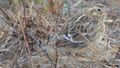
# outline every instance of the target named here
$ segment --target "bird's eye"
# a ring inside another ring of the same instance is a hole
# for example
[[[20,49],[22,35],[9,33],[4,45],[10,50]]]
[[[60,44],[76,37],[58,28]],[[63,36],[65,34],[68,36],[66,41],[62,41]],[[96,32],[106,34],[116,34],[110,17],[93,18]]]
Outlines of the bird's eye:
[[[101,9],[97,9],[97,12],[101,12],[102,10]]]
[[[97,11],[101,11],[101,9],[97,9]]]

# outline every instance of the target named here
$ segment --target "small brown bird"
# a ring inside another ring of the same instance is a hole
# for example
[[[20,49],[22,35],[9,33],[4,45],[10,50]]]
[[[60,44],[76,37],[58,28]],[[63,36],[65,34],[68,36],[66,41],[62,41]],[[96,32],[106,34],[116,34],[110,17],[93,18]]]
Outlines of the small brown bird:
[[[83,14],[84,15],[76,15],[75,17],[71,18],[67,24],[62,30],[58,36],[58,40],[56,46],[61,47],[66,47],[66,51],[70,51],[70,52],[75,54],[73,55],[79,54],[79,56],[89,58],[96,60],[101,60],[99,61],[105,60],[110,61],[108,60],[112,57],[115,57],[115,55],[114,55],[117,51],[117,49],[113,49],[109,47],[109,45],[105,29],[105,24],[104,22],[106,18],[107,14],[105,10],[106,8],[107,7],[101,4],[98,4],[86,10]]]
[[[72,42],[75,43],[81,43],[79,44],[83,43],[86,43],[86,41],[93,42],[91,41],[96,41],[96,38],[97,40],[100,35],[101,37],[103,33],[104,35],[105,30],[105,26],[104,21],[106,17],[106,14],[104,10],[105,6],[103,5],[99,5],[101,4],[97,5],[88,9],[87,10],[83,15],[78,15],[70,19],[68,23],[65,27],[65,29],[64,27],[59,35],[59,38],[63,37],[65,39],[72,43]]]

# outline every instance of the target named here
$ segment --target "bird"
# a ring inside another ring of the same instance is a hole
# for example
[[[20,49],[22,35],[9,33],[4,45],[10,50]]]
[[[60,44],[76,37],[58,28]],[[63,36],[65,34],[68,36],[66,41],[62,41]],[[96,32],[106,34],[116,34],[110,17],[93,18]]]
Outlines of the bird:
[[[108,38],[106,32],[105,19],[106,21],[107,15],[106,9],[107,7],[105,5],[101,4],[97,4],[87,9],[82,13],[84,14],[74,16],[68,20],[67,25],[66,23],[59,33],[57,37],[58,41],[57,39],[56,45],[57,47],[61,47],[65,48],[64,50],[68,52],[72,55],[73,54],[74,56],[78,55],[82,57],[90,58],[96,60],[102,61],[105,60],[109,61],[109,60],[115,54],[118,50],[117,48],[113,49],[110,47],[109,46]]]
[[[106,14],[104,10],[105,6],[103,5],[99,5],[101,4],[97,5],[86,10],[86,12],[82,15],[77,15],[73,17],[69,20],[67,24],[62,30],[59,34],[58,36],[59,40],[62,36],[62,40],[63,39],[72,43],[81,43],[79,44],[84,43],[85,45],[86,41],[93,42],[91,41],[96,41],[96,38],[100,36],[98,35],[103,36],[100,34],[104,34],[105,30],[105,26],[104,21],[106,17]]]

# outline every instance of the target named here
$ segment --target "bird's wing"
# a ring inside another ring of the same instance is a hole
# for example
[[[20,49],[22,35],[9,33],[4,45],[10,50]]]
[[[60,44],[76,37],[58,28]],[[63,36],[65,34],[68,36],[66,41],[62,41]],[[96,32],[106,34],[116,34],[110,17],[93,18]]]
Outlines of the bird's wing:
[[[70,19],[68,24],[67,25],[65,29],[64,27],[64,31],[63,29],[61,36],[60,34],[61,38],[61,39],[59,37],[59,41],[60,43],[60,39],[62,41],[62,45],[70,45],[68,46],[72,45],[75,46],[73,45],[78,46],[76,45],[80,46],[84,45],[84,46],[88,44],[89,41],[90,43],[95,35],[94,30],[96,28],[95,24],[96,26],[97,21],[94,19],[90,17],[85,15],[80,15],[82,16],[76,16]]]

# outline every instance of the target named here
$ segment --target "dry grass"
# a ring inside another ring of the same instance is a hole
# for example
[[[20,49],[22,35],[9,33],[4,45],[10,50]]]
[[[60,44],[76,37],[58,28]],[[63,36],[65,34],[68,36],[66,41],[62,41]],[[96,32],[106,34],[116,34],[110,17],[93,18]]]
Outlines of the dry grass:
[[[117,66],[119,66],[119,62],[115,63],[115,61],[109,62],[104,62],[106,61],[101,62],[97,61],[94,61],[94,58],[91,58],[77,57],[69,55],[69,51],[67,54],[66,48],[57,48],[56,46],[56,42],[57,42],[56,38],[60,32],[62,28],[66,27],[66,24],[70,16],[76,15],[77,13],[80,14],[84,8],[88,7],[88,3],[90,5],[98,2],[92,1],[87,0],[83,1],[77,1],[73,0],[69,1],[65,0],[58,1],[60,0],[48,0],[48,2],[45,0],[35,0],[35,1],[40,3],[36,4],[30,0],[10,0],[10,4],[11,4],[7,9],[2,5],[1,4],[0,11],[0,21],[0,67],[3,68],[88,68],[86,67],[93,68],[113,68]],[[108,11],[113,13],[111,13],[110,13],[108,19],[114,20],[114,24],[113,22],[109,24],[110,23],[106,24],[109,25],[108,31],[108,35],[111,39],[110,38],[111,44],[112,44],[120,46],[120,29],[119,31],[120,25],[120,21],[119,20],[120,16],[117,16],[119,10],[116,10],[113,12],[114,7],[109,6],[107,0],[103,0],[106,1],[107,3],[107,7],[113,8]],[[119,58],[118,56],[117,61],[120,60],[120,56]],[[102,0],[97,0],[100,1],[101,1],[102,4]],[[79,6],[81,10],[78,9]],[[117,5],[116,2],[115,5]],[[91,50],[94,48],[90,49]],[[82,2],[82,6],[81,4]]]

